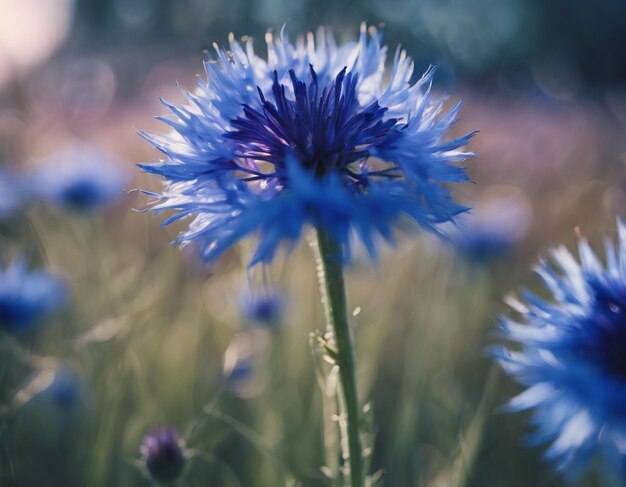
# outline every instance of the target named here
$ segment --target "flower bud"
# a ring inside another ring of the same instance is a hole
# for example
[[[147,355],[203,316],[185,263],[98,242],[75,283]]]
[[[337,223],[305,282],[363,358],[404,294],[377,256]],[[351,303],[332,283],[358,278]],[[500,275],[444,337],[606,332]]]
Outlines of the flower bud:
[[[173,428],[161,428],[153,431],[144,437],[140,448],[140,452],[148,472],[153,480],[159,484],[170,484],[179,479],[183,472],[186,460],[185,457],[185,444],[183,439],[179,437],[178,432]]]

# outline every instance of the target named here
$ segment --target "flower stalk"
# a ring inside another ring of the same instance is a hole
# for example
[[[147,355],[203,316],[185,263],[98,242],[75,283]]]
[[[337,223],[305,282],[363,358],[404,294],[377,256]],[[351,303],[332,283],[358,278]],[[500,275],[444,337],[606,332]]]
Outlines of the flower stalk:
[[[341,394],[342,420],[346,420],[346,428],[341,428],[342,434],[347,434],[347,438],[342,438],[342,443],[348,443],[347,459],[344,451],[344,460],[349,466],[350,487],[365,487],[364,477],[363,458],[360,434],[360,414],[356,382],[353,343],[348,323],[346,297],[343,273],[343,261],[342,248],[338,241],[323,229],[317,228],[317,240],[319,252],[319,261],[318,274],[323,303],[325,307],[327,326],[333,333],[337,353],[333,357],[339,369]]]

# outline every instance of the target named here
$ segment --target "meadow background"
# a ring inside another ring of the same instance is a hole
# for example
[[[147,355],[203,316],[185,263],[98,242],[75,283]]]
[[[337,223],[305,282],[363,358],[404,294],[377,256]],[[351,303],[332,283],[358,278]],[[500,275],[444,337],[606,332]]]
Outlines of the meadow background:
[[[125,188],[158,189],[156,180],[140,173],[133,164],[157,160],[158,154],[136,132],[165,128],[152,117],[166,112],[158,97],[182,103],[180,87],[192,89],[213,42],[225,44],[229,32],[253,35],[260,50],[266,27],[285,27],[291,37],[322,24],[331,26],[339,39],[355,38],[361,21],[384,25],[384,40],[393,49],[400,43],[415,59],[418,73],[437,64],[436,89],[464,102],[457,133],[480,130],[469,146],[478,156],[467,163],[473,182],[458,190],[458,198],[476,208],[475,215],[510,234],[495,251],[467,252],[425,234],[399,236],[396,247],[385,250],[376,266],[357,255],[348,272],[349,303],[356,331],[361,399],[371,402],[374,421],[372,471],[384,469],[384,485],[396,487],[498,487],[559,486],[563,483],[541,459],[541,449],[524,448],[525,417],[497,411],[519,389],[495,369],[486,355],[505,296],[519,286],[538,287],[528,268],[553,244],[573,245],[577,234],[587,235],[598,249],[602,233],[614,235],[615,217],[626,209],[626,65],[620,50],[626,43],[626,1],[456,0],[353,0],[0,0],[0,162],[4,169],[25,173],[50,155],[84,141],[110,154],[130,176]],[[176,426],[194,453],[182,486],[329,486],[319,467],[337,462],[324,442],[324,406],[328,393],[320,385],[320,362],[310,351],[309,334],[324,325],[312,255],[305,242],[264,271],[245,269],[250,249],[240,245],[209,268],[170,244],[178,227],[161,228],[159,216],[130,211],[144,207],[149,199],[133,191],[105,210],[81,215],[37,202],[0,220],[0,257],[4,265],[20,254],[32,265],[62,273],[72,292],[69,305],[31,333],[0,338],[0,483],[4,487],[118,487],[151,485],[138,468],[140,439],[155,426]],[[248,325],[240,312],[241,292],[264,277],[284,291],[287,303],[281,325],[268,329]],[[474,220],[468,219],[461,231],[471,236]],[[592,475],[579,485],[596,486]]]

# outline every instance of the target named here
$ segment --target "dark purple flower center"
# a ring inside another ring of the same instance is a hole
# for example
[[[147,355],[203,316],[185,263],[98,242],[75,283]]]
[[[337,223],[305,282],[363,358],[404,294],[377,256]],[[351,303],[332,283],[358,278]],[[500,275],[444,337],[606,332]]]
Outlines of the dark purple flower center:
[[[252,179],[276,177],[285,182],[285,162],[288,155],[292,155],[298,162],[319,176],[338,171],[354,183],[366,183],[366,175],[388,175],[388,171],[368,172],[364,164],[373,148],[384,141],[398,120],[383,118],[386,110],[375,102],[364,108],[360,107],[357,95],[357,75],[343,69],[328,86],[320,87],[316,73],[312,66],[308,83],[297,78],[293,70],[289,71],[292,91],[279,83],[278,75],[275,71],[271,99],[267,98],[259,88],[260,107],[243,106],[244,115],[232,121],[233,130],[224,135],[235,143],[237,155],[246,161]]]
[[[580,333],[575,339],[575,348],[577,356],[582,360],[589,362],[603,371],[612,376],[626,381],[626,287],[615,283],[608,283],[593,281],[591,285],[594,297],[591,315],[580,324]]]

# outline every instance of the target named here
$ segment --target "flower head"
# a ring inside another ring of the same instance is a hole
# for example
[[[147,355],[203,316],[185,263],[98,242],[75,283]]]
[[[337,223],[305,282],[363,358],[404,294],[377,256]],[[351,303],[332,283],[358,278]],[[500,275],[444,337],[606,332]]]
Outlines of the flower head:
[[[507,254],[512,248],[515,242],[506,232],[499,228],[491,225],[476,224],[466,228],[466,230],[455,242],[458,252],[471,263],[485,263],[499,258]]]
[[[29,272],[23,259],[19,258],[5,270],[0,270],[0,328],[10,332],[17,332],[29,329],[39,320],[62,306],[67,301],[67,290],[65,285],[59,277],[42,270]]]
[[[140,447],[140,453],[145,463],[145,466],[152,479],[159,484],[163,484],[167,485],[175,482],[181,477],[186,463],[184,440],[180,437],[176,429],[172,428],[160,428],[153,431],[149,434],[145,436]]]
[[[461,150],[472,134],[447,141],[447,131],[456,118],[459,105],[446,112],[442,100],[433,100],[430,91],[433,69],[412,84],[413,63],[404,51],[396,51],[388,82],[383,79],[387,49],[381,45],[381,33],[363,28],[358,42],[337,45],[332,35],[323,30],[293,45],[282,32],[277,39],[267,34],[268,60],[256,56],[250,39],[242,46],[231,36],[228,51],[216,47],[216,59],[205,63],[207,78],[194,93],[187,93],[189,104],[180,106],[164,103],[174,115],[159,118],[174,129],[170,134],[142,134],[166,156],[162,162],[141,166],[145,171],[162,176],[168,182],[162,194],[148,193],[158,199],[151,209],[176,211],[166,224],[187,216],[194,217],[187,230],[178,237],[178,244],[198,242],[206,259],[213,259],[247,235],[258,233],[259,243],[251,263],[271,260],[281,243],[295,244],[306,224],[324,228],[348,250],[351,233],[359,236],[372,256],[376,256],[376,236],[391,240],[393,225],[407,218],[432,231],[466,209],[452,199],[447,184],[468,180],[463,169],[455,164],[470,154]]]
[[[86,145],[78,145],[66,149],[55,154],[41,163],[33,175],[34,195],[45,201],[49,201],[78,212],[87,212],[112,203],[121,198],[126,180],[126,176],[111,158],[96,148]]]
[[[44,366],[36,370],[28,379],[15,395],[11,405],[12,407],[17,408],[24,406],[32,401],[37,399],[42,400],[49,405],[64,413],[76,412],[81,402],[81,388],[79,376],[74,370],[68,367],[57,364],[45,364]]]
[[[250,290],[243,294],[240,300],[241,310],[245,318],[249,323],[264,326],[273,327],[279,325],[282,318],[285,302],[284,295],[277,290],[270,288],[265,288],[255,292]]]
[[[266,386],[266,378],[265,369],[262,365],[262,358],[268,342],[267,330],[257,329],[248,330],[234,336],[224,354],[222,379],[230,391],[241,398],[251,398],[260,394]]]
[[[487,203],[474,208],[471,214],[467,214],[459,220],[456,230],[452,232],[451,239],[457,251],[469,264],[482,265],[496,261],[513,251],[516,245],[528,232],[532,218],[530,206],[525,198],[519,197],[514,198],[510,197],[498,197]]]
[[[497,349],[496,355],[503,368],[527,389],[509,403],[508,410],[515,411],[533,409],[532,421],[536,429],[531,439],[536,443],[551,443],[545,455],[557,464],[558,468],[575,478],[586,468],[590,459],[597,453],[604,458],[607,471],[617,478],[626,479],[626,226],[618,222],[619,240],[617,247],[608,239],[605,244],[606,265],[603,265],[584,239],[579,242],[580,263],[563,247],[551,251],[555,266],[542,260],[536,270],[551,295],[551,300],[545,300],[527,291],[523,293],[527,304],[512,301],[511,305],[522,317],[520,323],[506,317],[502,318],[503,335],[514,347]]]
[[[67,368],[59,368],[55,373],[54,379],[49,388],[49,393],[56,406],[63,410],[70,411],[74,409],[80,402],[80,385],[77,373]]]

